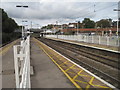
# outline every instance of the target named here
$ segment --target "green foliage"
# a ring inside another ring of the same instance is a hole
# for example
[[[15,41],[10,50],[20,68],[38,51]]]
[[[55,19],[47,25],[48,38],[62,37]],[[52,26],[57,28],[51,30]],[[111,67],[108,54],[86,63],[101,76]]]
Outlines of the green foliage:
[[[97,22],[97,27],[106,28],[110,27],[110,21],[112,20],[106,19],[101,19],[101,20]]]
[[[4,10],[0,8],[0,10],[2,13],[2,42],[3,44],[11,41],[16,39],[16,38],[20,37],[20,33],[15,33],[15,31],[14,33],[15,29],[19,28],[19,27],[15,21],[11,18],[9,18],[7,14]]]
[[[2,22],[4,22],[7,18],[8,20],[8,15],[7,14],[4,10],[0,8],[0,9],[2,12]]]
[[[48,26],[44,26],[40,29],[46,29],[47,27]]]
[[[15,21],[11,18],[9,18],[6,12],[2,9],[2,32],[9,33],[15,32],[14,31],[17,27],[18,29],[18,26]]]
[[[48,24],[47,29],[52,29],[53,27],[53,25],[49,25]]]
[[[50,24],[46,26],[44,26],[40,29],[52,29],[54,27],[52,26],[54,25]]]
[[[2,44],[13,41],[14,40],[18,38],[20,38],[21,34],[22,33],[17,33],[13,32],[15,33],[2,33]]]
[[[95,26],[95,22],[91,20],[88,18],[84,18],[84,21],[83,19],[82,23],[84,26],[84,28],[94,28]]]

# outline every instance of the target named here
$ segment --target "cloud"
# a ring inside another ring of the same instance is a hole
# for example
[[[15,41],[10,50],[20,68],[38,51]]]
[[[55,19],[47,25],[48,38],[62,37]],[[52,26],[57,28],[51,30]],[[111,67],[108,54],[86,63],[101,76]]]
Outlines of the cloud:
[[[39,2],[41,3],[34,2],[30,2],[28,3],[3,3],[2,6],[4,7],[8,14],[9,15],[14,18],[20,18],[24,17],[22,18],[35,19],[55,19],[64,18],[75,19],[77,17],[81,16],[81,17],[89,12],[88,10],[83,10],[85,11],[81,10],[85,7],[83,5],[79,3],[78,5],[78,2],[73,2],[75,3],[71,2]],[[25,9],[20,8],[16,8],[15,5],[23,5],[21,4],[26,5],[30,6],[28,7],[30,8],[23,8]],[[81,7],[79,6],[81,5]]]
[[[27,20],[33,21],[37,23],[39,23],[43,25],[50,23],[55,23],[56,21],[65,22],[73,22],[77,20],[83,21],[82,20],[87,17],[92,19],[94,20],[98,20],[104,18],[109,18],[109,17],[117,19],[116,18],[117,13],[113,12],[113,8],[117,7],[116,6],[112,7],[111,6],[116,3],[110,2],[111,3],[106,2],[102,3],[104,2],[99,3],[101,2],[78,2],[75,0],[77,2],[66,2],[65,0],[59,1],[53,0],[49,2],[47,1],[49,0],[42,0],[39,2],[2,2],[2,6],[1,7],[7,12],[9,16],[13,18],[19,23],[20,23],[22,18],[25,19],[29,19]],[[27,5],[30,7],[28,8],[17,8],[16,5]],[[98,11],[101,9],[102,9],[105,8],[104,10]],[[94,12],[95,9],[98,12]],[[96,5],[94,8],[94,4]],[[106,7],[107,7],[108,7],[107,10]]]
[[[6,0],[1,0],[1,2],[54,2],[52,1],[59,2],[118,2],[120,0],[8,0],[10,1]]]

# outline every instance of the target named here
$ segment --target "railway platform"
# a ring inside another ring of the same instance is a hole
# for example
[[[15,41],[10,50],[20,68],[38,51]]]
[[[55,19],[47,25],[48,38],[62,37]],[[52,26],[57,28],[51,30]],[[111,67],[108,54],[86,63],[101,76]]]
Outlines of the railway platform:
[[[78,88],[82,90],[82,88],[85,88],[89,90],[89,88],[101,88],[107,90],[111,90],[111,88],[115,88],[115,87],[98,77],[82,67],[62,55],[46,45],[38,40],[34,38],[31,38],[31,56],[30,58],[31,62],[30,62],[32,67],[33,66],[34,73],[35,74],[31,75],[31,87],[34,88]],[[15,44],[19,43],[19,41],[15,41],[13,42],[5,47],[4,47],[2,51],[0,51],[0,55],[2,56],[2,70],[0,73],[1,76],[2,74],[2,88],[15,88],[15,78],[14,67],[13,50],[12,46]]]
[[[34,75],[31,76],[31,87],[34,88],[75,88],[75,87],[65,76],[56,66],[52,61],[46,54],[46,53],[43,52],[41,45],[37,42],[34,40],[36,39],[32,39],[31,42],[31,65],[33,66],[34,70]]]
[[[120,54],[120,47],[110,46],[97,44],[89,43],[76,41],[70,40],[61,39],[49,37],[45,37],[47,38],[60,41],[71,43],[83,46],[90,47],[98,49],[100,49],[113,52],[119,52]]]
[[[19,40],[16,40],[0,49],[0,56],[1,60],[0,58],[1,65],[0,63],[1,66],[0,67],[1,71],[0,69],[0,73],[1,79],[0,77],[1,80],[0,81],[3,81],[1,83],[1,87],[4,88],[15,88],[15,80],[14,67],[13,52],[13,48],[11,47],[15,44],[18,44],[19,42]]]
[[[111,88],[115,88],[115,87],[103,80],[90,72],[84,68],[75,63],[69,59],[65,57],[51,48],[44,44],[38,40],[34,38],[33,39],[38,45],[47,55],[54,63],[65,75],[71,82],[76,88],[78,88],[82,90],[82,88],[85,88],[90,89],[90,88],[94,89],[92,88],[97,89],[101,89],[99,88],[110,90]]]

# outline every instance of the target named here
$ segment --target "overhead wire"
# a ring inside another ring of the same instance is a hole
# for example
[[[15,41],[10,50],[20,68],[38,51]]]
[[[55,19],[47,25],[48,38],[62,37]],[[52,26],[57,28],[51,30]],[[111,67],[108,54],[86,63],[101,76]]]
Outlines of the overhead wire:
[[[77,17],[76,16],[76,20],[80,18],[81,17],[85,17],[89,15],[94,14],[97,12],[99,12],[103,10],[105,10],[112,7],[116,5],[119,5],[117,4],[113,4],[113,5],[102,8],[96,10],[96,5],[97,7],[101,5],[102,3],[97,4],[93,3],[95,4],[88,6],[88,7],[81,10],[79,11],[83,11],[86,10],[90,8],[94,8],[92,12],[89,12],[85,14],[81,15]],[[67,20],[64,21],[68,21],[66,23],[70,21],[70,20],[65,19]]]
[[[108,7],[108,6],[103,8],[101,8],[97,10],[95,10],[95,8],[96,4],[94,7],[94,11],[88,13],[81,16],[79,17],[84,17],[88,16],[89,13],[89,15],[103,10],[110,8],[109,7],[112,7],[118,4],[114,4],[112,5]]]

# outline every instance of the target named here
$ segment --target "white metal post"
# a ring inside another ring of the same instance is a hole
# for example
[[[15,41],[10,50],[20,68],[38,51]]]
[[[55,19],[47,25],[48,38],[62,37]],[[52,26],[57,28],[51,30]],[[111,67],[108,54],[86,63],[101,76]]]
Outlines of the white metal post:
[[[22,40],[24,35],[23,30],[23,19],[22,21]]]
[[[117,39],[118,37],[118,33],[119,29],[118,24],[119,26],[119,18],[117,21],[117,33],[116,31],[117,35]]]
[[[19,69],[18,64],[17,51],[17,46],[15,46],[13,47],[14,51],[14,61],[15,73],[16,86],[16,88],[20,88],[19,83],[20,79],[19,81]]]
[[[118,47],[120,44],[120,40],[118,36]]]
[[[84,42],[86,42],[86,35],[84,35]]]
[[[94,38],[92,34],[92,43],[94,43]]]
[[[120,41],[118,35],[116,38],[116,46],[119,46]]]
[[[28,83],[29,81],[28,85],[29,89],[31,87],[30,76],[30,36],[28,36],[28,42],[27,40],[28,48]]]
[[[78,34],[78,21],[77,23],[77,36]]]
[[[107,45],[109,45],[109,36],[107,36]]]
[[[99,44],[101,43],[100,40],[101,41],[100,37],[101,38],[100,34],[99,36]]]

